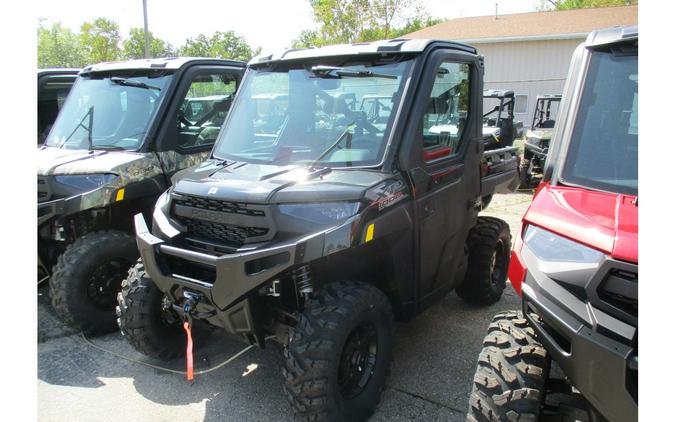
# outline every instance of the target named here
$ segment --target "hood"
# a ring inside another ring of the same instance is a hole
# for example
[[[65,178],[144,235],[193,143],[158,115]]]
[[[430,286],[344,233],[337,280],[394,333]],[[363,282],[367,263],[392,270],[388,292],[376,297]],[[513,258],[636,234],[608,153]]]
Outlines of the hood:
[[[73,150],[49,147],[45,147],[37,150],[37,168],[39,176],[66,174],[97,174],[111,172],[120,167],[127,164],[144,158],[145,154],[125,151]]]
[[[638,262],[638,207],[633,203],[635,196],[594,191],[576,187],[554,186],[544,183],[535,196],[525,217],[526,221],[602,251],[616,259],[636,263]]]
[[[528,130],[526,136],[526,138],[546,140],[551,140],[554,129],[552,128],[545,128],[547,129],[542,129]]]
[[[343,170],[320,167],[310,168],[296,165],[282,166],[254,164],[242,162],[232,162],[222,163],[212,160],[208,160],[200,165],[184,172],[175,180],[174,193],[201,196],[231,202],[255,203],[259,204],[276,203],[347,201],[360,199],[366,189],[392,176],[368,170],[351,169]]]
[[[489,136],[499,136],[500,134],[500,129],[499,127],[489,126],[483,126],[482,131],[484,137]]]

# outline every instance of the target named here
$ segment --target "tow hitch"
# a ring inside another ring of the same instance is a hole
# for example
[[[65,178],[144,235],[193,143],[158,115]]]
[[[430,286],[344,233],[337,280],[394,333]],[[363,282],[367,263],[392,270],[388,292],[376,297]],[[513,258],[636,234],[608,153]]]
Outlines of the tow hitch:
[[[186,380],[193,382],[194,380],[193,344],[191,327],[192,329],[193,314],[198,317],[203,316],[199,313],[196,313],[195,310],[198,303],[203,296],[199,294],[190,292],[184,292],[183,294],[184,298],[182,306],[172,305],[174,309],[182,316],[183,322],[183,328],[186,333]]]

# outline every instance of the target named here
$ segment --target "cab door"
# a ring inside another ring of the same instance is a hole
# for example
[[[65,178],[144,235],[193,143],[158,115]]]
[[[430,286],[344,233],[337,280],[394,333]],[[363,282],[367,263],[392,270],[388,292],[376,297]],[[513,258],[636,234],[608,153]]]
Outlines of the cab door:
[[[436,50],[427,58],[416,95],[406,139],[410,144],[405,149],[409,157],[406,165],[414,193],[417,284],[417,308],[418,312],[439,299],[462,279],[466,268],[465,241],[476,216],[476,202],[479,197],[480,187],[479,168],[482,151],[481,133],[482,123],[482,68],[477,56],[449,50]]]
[[[167,178],[180,170],[200,163],[208,157],[228,113],[243,73],[243,69],[208,66],[194,66],[184,71],[164,119],[157,141],[157,153]]]

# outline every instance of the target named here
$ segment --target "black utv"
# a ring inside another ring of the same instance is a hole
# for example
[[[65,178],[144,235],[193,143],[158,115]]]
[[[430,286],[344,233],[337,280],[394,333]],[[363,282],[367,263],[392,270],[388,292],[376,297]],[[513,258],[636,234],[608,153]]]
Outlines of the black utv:
[[[79,69],[57,68],[51,68],[47,69],[38,69],[37,74],[37,115],[38,145],[43,143],[46,138],[64,103],[67,96],[79,73]]]
[[[485,138],[485,149],[488,150],[512,146],[515,139],[523,137],[523,125],[522,121],[515,120],[514,115],[515,95],[512,90],[494,89],[486,89],[483,93],[484,101],[483,106],[484,110],[483,119],[483,134]]]
[[[148,356],[165,359],[186,353],[182,323],[194,327],[195,343],[212,328],[220,328],[263,348],[270,335],[285,347],[284,386],[293,409],[305,420],[363,420],[373,413],[384,387],[391,360],[394,318],[408,321],[454,289],[464,299],[481,305],[498,301],[504,289],[511,242],[508,224],[496,218],[478,217],[483,196],[515,189],[517,182],[517,148],[504,148],[484,154],[482,141],[483,61],[473,47],[449,41],[396,40],[295,51],[253,59],[210,158],[199,166],[175,175],[173,186],[158,199],[151,223],[142,213],[134,217],[141,259],[123,284],[118,306],[120,329],[135,348]],[[260,98],[277,98],[275,113],[260,113]],[[375,99],[391,110],[358,107]]]
[[[38,282],[49,280],[52,303],[58,315],[68,324],[91,334],[115,330],[116,296],[122,281],[139,256],[133,235],[133,215],[140,212],[150,216],[157,197],[170,186],[170,177],[177,171],[199,163],[207,158],[227,113],[244,70],[244,63],[225,60],[188,58],[168,58],[108,63],[89,66],[82,70],[45,142],[37,151],[38,165],[37,172]]]

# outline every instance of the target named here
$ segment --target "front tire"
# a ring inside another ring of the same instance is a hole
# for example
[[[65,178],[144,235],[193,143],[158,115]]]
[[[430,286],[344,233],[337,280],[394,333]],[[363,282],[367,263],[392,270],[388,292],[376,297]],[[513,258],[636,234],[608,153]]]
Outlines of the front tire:
[[[363,421],[373,413],[380,400],[386,378],[389,372],[392,352],[393,324],[393,313],[387,297],[374,286],[358,282],[342,281],[326,285],[308,302],[295,327],[290,330],[289,343],[284,352],[286,363],[283,372],[287,396],[296,413],[303,421]]]
[[[538,421],[545,394],[545,386],[550,364],[546,349],[537,341],[535,333],[521,312],[507,311],[496,315],[489,327],[478,361],[469,402],[467,421],[474,422],[504,422],[517,420]]]
[[[511,238],[509,226],[505,221],[492,217],[482,216],[477,218],[476,224],[470,231],[467,243],[469,249],[468,266],[464,281],[456,289],[457,294],[463,299],[473,304],[482,305],[490,305],[495,303],[500,299],[506,283],[511,247]]]
[[[164,295],[147,275],[142,261],[140,258],[136,265],[130,270],[127,278],[122,283],[122,289],[118,296],[118,303],[117,310],[119,327],[122,333],[136,350],[150,357],[163,360],[167,360],[185,355],[185,339],[178,315],[164,304]]]
[[[50,294],[53,307],[62,320],[71,326],[91,335],[102,334],[115,331],[117,327],[115,315],[116,296],[122,281],[139,255],[134,238],[125,233],[117,231],[98,231],[89,233],[78,239],[67,247],[63,254],[59,256],[50,281]]]

